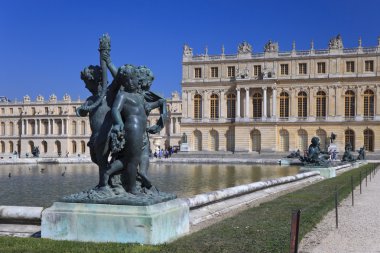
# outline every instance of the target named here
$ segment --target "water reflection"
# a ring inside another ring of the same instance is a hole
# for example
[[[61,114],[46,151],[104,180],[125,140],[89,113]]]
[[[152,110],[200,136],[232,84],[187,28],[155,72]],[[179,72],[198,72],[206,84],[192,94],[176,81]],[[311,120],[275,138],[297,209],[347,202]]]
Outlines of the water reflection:
[[[90,164],[62,165],[52,164],[47,165],[0,165],[0,205],[50,206],[56,200],[63,196],[83,190],[92,188],[97,184],[98,178],[97,166]],[[151,164],[149,171],[149,176],[157,187],[163,191],[174,192],[180,197],[188,197],[197,194],[268,179],[297,174],[300,168],[291,166],[287,167],[283,167],[275,165],[229,165],[221,164],[217,165],[213,164]],[[11,176],[9,179],[9,172]]]

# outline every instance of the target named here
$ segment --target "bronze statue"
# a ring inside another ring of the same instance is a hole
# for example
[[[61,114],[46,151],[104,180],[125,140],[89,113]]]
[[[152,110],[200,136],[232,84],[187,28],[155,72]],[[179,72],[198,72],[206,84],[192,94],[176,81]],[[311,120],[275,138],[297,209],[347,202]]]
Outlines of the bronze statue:
[[[352,147],[351,143],[347,143],[345,146],[345,151],[344,153],[341,161],[344,162],[355,162],[356,160],[352,154],[351,155]]]
[[[167,101],[149,90],[154,78],[152,71],[144,66],[134,66],[130,64],[126,64],[117,69],[110,60],[110,39],[108,35],[102,35],[99,47],[101,66],[90,66],[81,71],[81,77],[87,88],[92,94],[81,107],[77,109],[78,116],[89,116],[92,133],[89,143],[91,160],[99,166],[99,183],[95,188],[65,197],[61,201],[72,202],[144,205],[148,205],[176,198],[174,194],[160,192],[151,183],[147,176],[149,164],[149,133],[158,133],[164,126],[167,118],[166,105]],[[147,118],[151,110],[160,108],[160,118],[155,125],[147,127]],[[111,84],[107,87],[107,67],[114,78]]]
[[[330,157],[327,152],[321,151],[320,146],[319,138],[314,136],[311,140],[311,144],[309,146],[306,156],[300,156],[299,160],[305,164],[305,165],[314,166],[324,166],[328,165],[329,161],[328,161]]]

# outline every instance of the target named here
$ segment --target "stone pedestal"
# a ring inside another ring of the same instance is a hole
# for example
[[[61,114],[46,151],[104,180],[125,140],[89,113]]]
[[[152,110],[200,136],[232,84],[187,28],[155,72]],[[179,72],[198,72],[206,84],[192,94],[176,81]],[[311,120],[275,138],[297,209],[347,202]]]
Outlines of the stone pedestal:
[[[180,147],[180,151],[183,152],[188,152],[189,151],[189,147],[188,143],[181,143]]]
[[[44,210],[42,214],[41,231],[41,237],[57,240],[88,241],[95,242],[141,243],[142,244],[160,244],[172,241],[189,232],[189,208],[186,202],[180,199],[176,199],[148,206],[109,205],[105,204],[93,204],[56,202],[50,207]]]

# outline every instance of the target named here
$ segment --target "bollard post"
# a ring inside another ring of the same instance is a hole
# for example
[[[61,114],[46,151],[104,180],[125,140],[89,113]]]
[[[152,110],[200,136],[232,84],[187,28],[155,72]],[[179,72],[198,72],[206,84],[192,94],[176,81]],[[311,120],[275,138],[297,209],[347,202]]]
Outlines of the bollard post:
[[[354,189],[353,176],[351,176],[351,184],[352,198],[352,206],[354,206]]]
[[[300,214],[300,210],[298,209],[299,210],[294,210],[292,211],[291,220],[291,224],[290,243],[290,253],[297,253],[298,251],[298,242],[299,228]]]
[[[370,170],[369,176],[370,174],[370,181],[371,183],[372,173],[372,167]]]
[[[366,169],[366,186],[367,188],[367,183],[368,179],[367,181],[368,176],[367,167]]]
[[[360,170],[360,194],[362,194],[362,174]]]
[[[336,228],[338,228],[338,194],[337,185],[335,188],[335,204],[336,220]]]

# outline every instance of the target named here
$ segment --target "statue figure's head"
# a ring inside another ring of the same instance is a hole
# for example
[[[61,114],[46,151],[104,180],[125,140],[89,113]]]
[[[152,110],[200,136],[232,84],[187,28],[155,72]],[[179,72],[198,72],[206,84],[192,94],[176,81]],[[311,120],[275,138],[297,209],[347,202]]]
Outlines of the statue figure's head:
[[[118,69],[118,73],[117,74],[116,79],[125,91],[130,92],[136,92],[140,91],[142,86],[143,80],[142,75],[138,68],[130,64],[125,64]]]
[[[85,82],[86,86],[87,89],[94,95],[98,94],[102,86],[102,70],[100,66],[95,65],[91,65],[89,66],[84,68],[81,72],[81,79]]]
[[[154,76],[152,71],[148,68],[145,66],[139,66],[137,68],[140,73],[141,85],[141,89],[145,91],[149,90],[154,80]]]
[[[318,146],[319,144],[319,138],[317,137],[313,137],[311,140],[312,145],[314,146]]]

